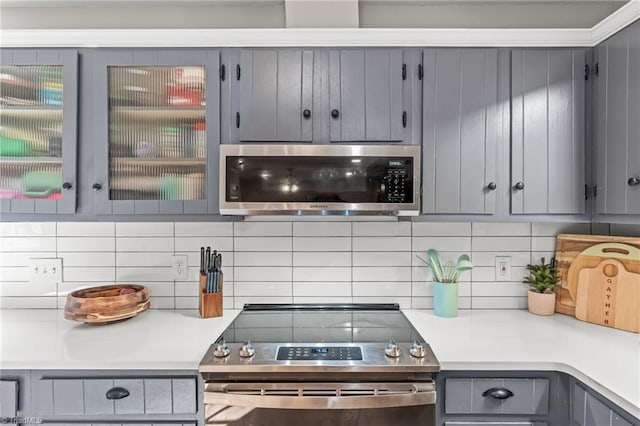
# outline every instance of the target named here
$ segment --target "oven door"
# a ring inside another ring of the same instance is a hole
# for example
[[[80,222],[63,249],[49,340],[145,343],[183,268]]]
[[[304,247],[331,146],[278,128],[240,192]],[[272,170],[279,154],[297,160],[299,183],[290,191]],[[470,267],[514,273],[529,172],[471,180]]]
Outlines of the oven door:
[[[435,386],[432,381],[419,382],[365,383],[302,382],[296,383],[248,383],[244,382],[232,383],[206,383],[205,388],[205,419],[207,424],[246,425],[262,425],[297,426],[306,424],[313,425],[413,425],[417,424],[428,426],[435,425],[435,403],[436,399]]]

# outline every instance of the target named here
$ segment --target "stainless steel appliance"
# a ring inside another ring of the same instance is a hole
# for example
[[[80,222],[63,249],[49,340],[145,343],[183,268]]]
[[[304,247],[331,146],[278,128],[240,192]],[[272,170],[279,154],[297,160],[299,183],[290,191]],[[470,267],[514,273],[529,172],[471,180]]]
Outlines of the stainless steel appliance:
[[[437,359],[429,346],[394,304],[350,305],[304,305],[248,305],[209,349],[200,363],[199,369],[205,383],[205,415],[207,424],[296,426],[301,425],[434,425],[436,392],[432,375],[440,369]]]
[[[245,144],[241,145],[220,145],[220,210],[222,214],[242,215],[265,214],[338,214],[418,215],[420,195],[420,147],[399,145],[368,145],[364,146],[342,145],[296,145]]]

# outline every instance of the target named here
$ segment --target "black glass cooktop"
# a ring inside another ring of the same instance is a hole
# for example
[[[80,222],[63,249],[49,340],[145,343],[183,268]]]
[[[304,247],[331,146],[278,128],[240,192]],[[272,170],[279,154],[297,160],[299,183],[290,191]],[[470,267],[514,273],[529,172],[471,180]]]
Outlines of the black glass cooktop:
[[[398,342],[412,342],[416,339],[425,342],[400,310],[398,304],[367,304],[341,305],[327,304],[321,305],[297,304],[295,305],[245,305],[243,310],[224,332],[221,337],[228,343],[242,343],[246,341],[269,343],[363,343],[388,342],[392,340]]]

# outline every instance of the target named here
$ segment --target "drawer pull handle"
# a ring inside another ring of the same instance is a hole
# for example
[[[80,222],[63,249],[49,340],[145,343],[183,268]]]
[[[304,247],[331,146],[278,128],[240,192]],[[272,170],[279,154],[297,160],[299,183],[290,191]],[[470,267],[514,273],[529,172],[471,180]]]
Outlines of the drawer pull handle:
[[[122,399],[130,395],[129,391],[126,389],[122,387],[115,387],[111,389],[109,389],[106,393],[106,398],[109,400],[117,400]]]
[[[507,399],[514,396],[514,393],[508,389],[504,388],[499,388],[495,387],[497,388],[491,388],[483,392],[481,396],[486,397],[488,396],[494,399],[503,400]]]

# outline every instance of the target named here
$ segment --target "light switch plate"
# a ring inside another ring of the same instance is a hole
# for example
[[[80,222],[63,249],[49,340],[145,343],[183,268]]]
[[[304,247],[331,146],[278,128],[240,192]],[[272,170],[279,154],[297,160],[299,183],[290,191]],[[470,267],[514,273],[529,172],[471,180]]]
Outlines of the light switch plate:
[[[503,257],[497,256],[495,259],[495,277],[496,281],[511,281],[512,277],[511,270],[511,257]]]
[[[42,284],[56,284],[62,282],[62,258],[30,258],[30,275],[29,282],[33,284],[35,283]]]

